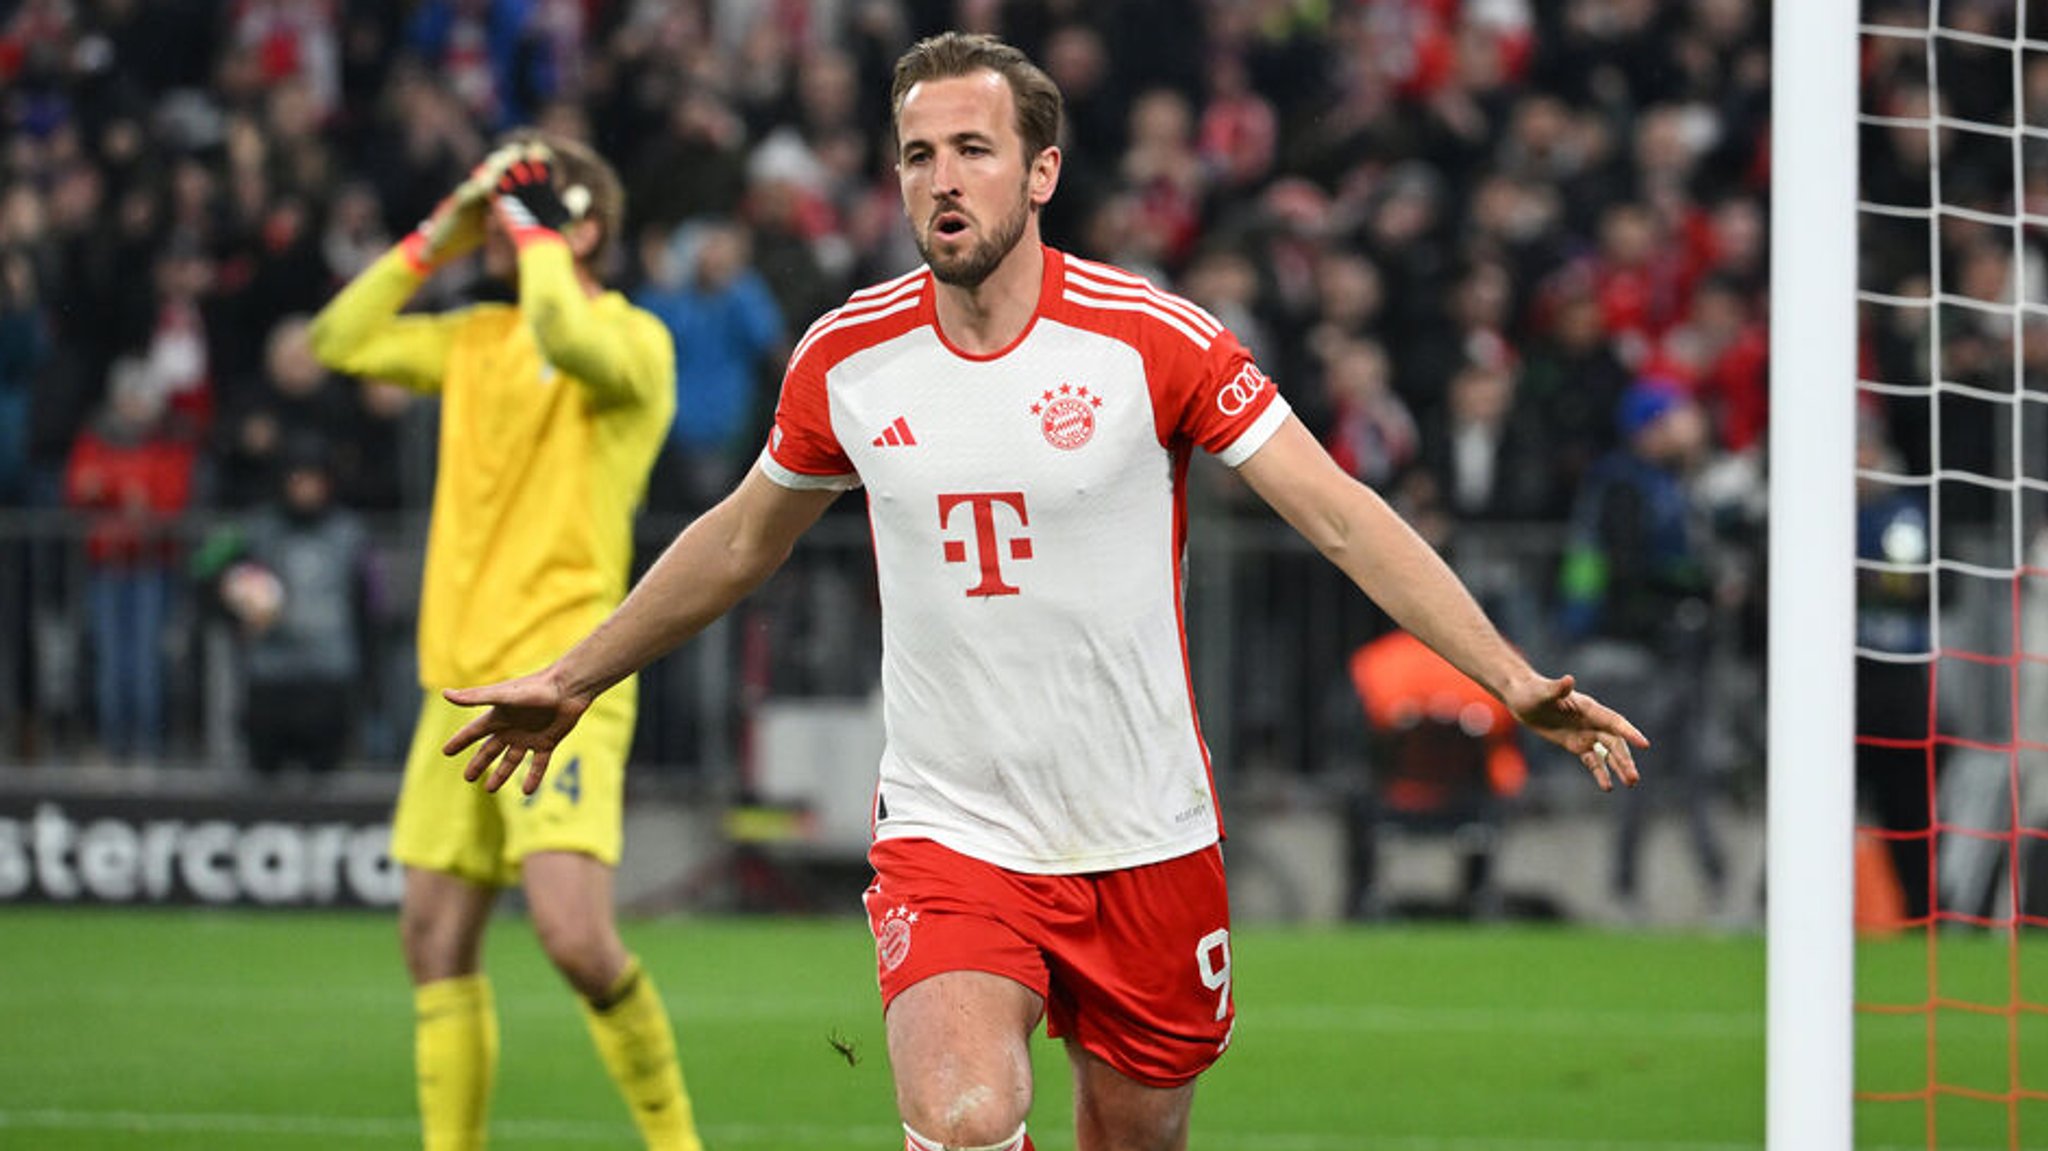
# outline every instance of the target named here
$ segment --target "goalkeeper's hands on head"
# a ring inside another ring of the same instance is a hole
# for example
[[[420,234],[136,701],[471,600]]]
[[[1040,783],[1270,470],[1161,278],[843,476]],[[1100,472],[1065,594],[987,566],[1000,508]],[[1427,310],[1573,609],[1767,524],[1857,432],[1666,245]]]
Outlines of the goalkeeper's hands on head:
[[[588,192],[579,185],[559,192],[555,185],[552,152],[543,144],[532,142],[517,146],[519,152],[497,175],[492,209],[514,242],[521,247],[536,239],[560,236],[565,227],[588,208]]]
[[[520,156],[522,149],[517,145],[506,145],[495,150],[476,166],[456,189],[441,200],[434,211],[399,244],[414,269],[423,274],[428,274],[477,248],[482,243],[485,218],[491,196],[504,169]]]

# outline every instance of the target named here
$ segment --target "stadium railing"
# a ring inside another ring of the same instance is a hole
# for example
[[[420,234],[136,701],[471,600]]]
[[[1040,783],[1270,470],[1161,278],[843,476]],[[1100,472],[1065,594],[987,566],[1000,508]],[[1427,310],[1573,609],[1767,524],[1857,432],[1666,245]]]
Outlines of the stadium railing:
[[[1351,649],[1387,625],[1371,606],[1282,522],[1213,504],[1191,525],[1186,588],[1188,642],[1204,729],[1218,774],[1256,785],[1345,769],[1342,731],[1355,703],[1343,667]],[[804,538],[784,570],[714,630],[645,672],[634,786],[725,797],[748,789],[752,720],[767,706],[811,699],[840,707],[867,698],[877,678],[879,631],[865,518],[835,512]],[[97,766],[106,760],[95,739],[86,523],[66,512],[0,509],[0,767]],[[169,732],[162,757],[129,769],[243,775],[246,758],[239,723],[243,683],[235,624],[212,605],[212,588],[189,572],[191,556],[235,520],[219,514],[192,514],[161,525],[177,556],[161,648]],[[367,663],[354,729],[343,732],[350,771],[394,770],[403,757],[416,701],[412,640],[425,516],[405,514],[370,518],[370,556],[378,594],[364,629]],[[1563,539],[1553,525],[1469,525],[1457,537],[1454,562],[1506,632],[1542,666],[1561,666],[1566,656],[1551,628],[1548,589]],[[643,563],[652,559],[683,521],[647,515],[637,530]],[[1740,682],[1750,659],[1733,639],[1722,645],[1713,673],[1720,683]]]

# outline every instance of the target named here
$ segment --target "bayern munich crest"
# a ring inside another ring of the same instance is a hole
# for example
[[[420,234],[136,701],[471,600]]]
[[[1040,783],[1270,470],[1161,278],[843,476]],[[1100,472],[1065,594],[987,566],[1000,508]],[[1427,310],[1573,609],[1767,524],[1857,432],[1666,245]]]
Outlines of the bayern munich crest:
[[[1093,395],[1086,386],[1077,387],[1062,383],[1057,390],[1043,391],[1041,400],[1031,405],[1030,413],[1039,418],[1042,433],[1049,444],[1061,450],[1075,450],[1087,444],[1095,433],[1097,420],[1096,410],[1102,406],[1103,400],[1099,395]]]
[[[911,930],[919,914],[902,904],[885,913],[876,936],[878,958],[884,972],[893,971],[907,958],[911,947]]]

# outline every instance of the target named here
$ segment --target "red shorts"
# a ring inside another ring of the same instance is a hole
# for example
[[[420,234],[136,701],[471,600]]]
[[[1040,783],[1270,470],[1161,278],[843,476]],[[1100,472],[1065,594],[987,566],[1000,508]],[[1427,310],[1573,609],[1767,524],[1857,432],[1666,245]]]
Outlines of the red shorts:
[[[1213,1063],[1228,1044],[1233,1023],[1227,895],[1219,846],[1149,865],[1081,875],[1042,875],[1014,872],[960,854],[928,839],[890,839],[875,843],[868,854],[877,876],[863,898],[877,948],[878,976],[885,1009],[895,996],[925,977],[949,971],[976,970],[1004,976],[1037,992],[1046,1002],[1048,1035],[1071,1039],[1135,1081],[1164,1088],[1185,1084]]]

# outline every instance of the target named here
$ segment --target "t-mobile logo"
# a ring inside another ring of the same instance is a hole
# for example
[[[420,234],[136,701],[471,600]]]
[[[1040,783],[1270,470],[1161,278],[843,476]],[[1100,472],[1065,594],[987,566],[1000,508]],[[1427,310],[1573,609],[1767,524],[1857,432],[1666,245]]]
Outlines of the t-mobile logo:
[[[1018,492],[939,494],[938,510],[942,530],[949,527],[953,510],[963,505],[970,507],[973,527],[973,549],[980,568],[981,581],[964,593],[968,596],[998,596],[1019,594],[1020,589],[1005,582],[1000,567],[1001,553],[1006,550],[1010,559],[1022,561],[1032,558],[1032,545],[1029,536],[1014,534],[1005,539],[999,535],[996,509],[1000,505],[1014,512],[1017,528],[1029,527],[1023,492]],[[969,544],[963,540],[949,539],[944,542],[944,558],[947,563],[967,563]]]

